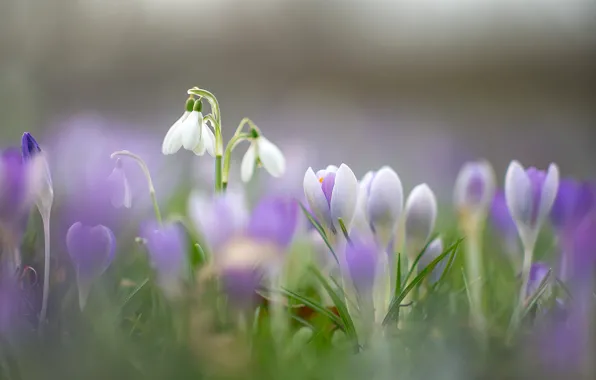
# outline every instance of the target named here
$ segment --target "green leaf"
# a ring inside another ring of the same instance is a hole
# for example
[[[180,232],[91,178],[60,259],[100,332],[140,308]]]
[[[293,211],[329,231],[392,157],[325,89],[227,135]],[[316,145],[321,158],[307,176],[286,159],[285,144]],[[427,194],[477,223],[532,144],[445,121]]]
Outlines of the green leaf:
[[[527,305],[524,308],[521,315],[520,320],[524,318],[534,306],[546,290],[551,278],[552,268],[547,273],[537,289],[528,301]]]
[[[397,267],[396,280],[395,289],[393,297],[395,298],[401,291],[402,282],[401,281],[402,272],[401,257],[401,252],[396,255],[398,256],[397,263]]]
[[[404,281],[404,284],[407,284],[415,269],[418,263],[423,255],[426,251],[431,242],[435,240],[436,236],[433,236],[427,243],[421,251],[417,256],[410,268]]]
[[[432,287],[434,289],[433,290],[437,288],[439,284],[441,284],[446,277],[449,273],[452,267],[456,257],[457,251],[458,250],[453,250],[440,277],[438,281],[434,283]]]
[[[328,293],[337,309],[343,324],[345,328],[344,330],[347,336],[353,339],[357,344],[357,335],[356,331],[355,326],[350,315],[346,304],[338,294],[333,289],[325,278],[319,270],[313,266],[309,266],[311,271],[323,286]],[[342,293],[344,296],[342,289],[338,288]]]
[[[400,294],[391,301],[388,312],[383,321],[384,326],[391,322],[399,313],[399,308],[404,298],[432,272],[437,265],[450,254],[457,249],[462,240],[460,239],[452,245],[440,255],[438,256],[413,279],[411,283],[408,284]]]
[[[126,305],[139,293],[139,291],[145,287],[149,281],[149,278],[146,278],[132,290],[125,299],[120,307],[120,310],[123,310]]]
[[[334,313],[318,302],[308,297],[303,296],[288,289],[283,288],[279,290],[279,291],[286,296],[295,300],[307,306],[330,319],[334,323],[344,329],[343,321],[336,315]]]
[[[330,242],[329,241],[324,229],[318,221],[314,217],[305,207],[301,202],[298,202],[304,214],[312,225],[313,225],[321,237],[332,254],[334,258],[339,266],[339,261]]]

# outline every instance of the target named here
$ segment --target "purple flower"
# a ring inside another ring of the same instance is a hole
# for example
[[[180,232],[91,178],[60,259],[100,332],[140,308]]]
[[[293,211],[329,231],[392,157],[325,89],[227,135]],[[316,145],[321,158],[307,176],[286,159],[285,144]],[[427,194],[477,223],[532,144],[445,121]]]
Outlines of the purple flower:
[[[155,222],[147,222],[143,228],[141,234],[146,239],[148,252],[150,257],[151,263],[157,274],[158,280],[160,285],[165,292],[170,295],[175,295],[178,291],[181,278],[186,262],[186,251],[184,234],[179,225],[175,224],[167,224],[161,227]]]
[[[357,239],[352,239],[352,242],[347,244],[345,251],[345,258],[349,274],[355,287],[360,294],[367,293],[371,291],[374,285],[377,271],[378,258],[378,248],[374,242],[369,242]]]
[[[507,206],[504,191],[497,191],[493,198],[490,210],[490,219],[493,226],[500,234],[504,240],[506,249],[508,254],[513,255],[520,253],[518,238],[517,228]]]
[[[278,197],[263,198],[253,210],[249,219],[246,231],[247,236],[257,241],[271,242],[284,249],[288,247],[292,241],[299,219],[299,211],[297,202],[293,199]]]
[[[593,282],[596,268],[596,215],[589,215],[578,227],[573,235],[572,249],[570,253],[571,256],[569,262],[571,273],[570,281],[572,286],[580,287],[584,287]]]
[[[38,154],[42,151],[39,145],[33,136],[30,133],[26,132],[22,135],[21,150],[22,156],[24,160],[28,160]]]
[[[84,225],[79,221],[70,227],[67,233],[66,239],[67,249],[76,272],[79,289],[79,300],[81,309],[84,308],[91,285],[95,279],[101,275],[109,266],[115,255],[116,241],[113,232],[108,228],[102,225],[97,225],[93,227]]]
[[[123,169],[122,159],[118,158],[115,166],[112,172],[107,179],[107,183],[109,184],[110,198],[113,207],[118,208],[131,208],[132,204],[130,185]]]
[[[572,233],[586,216],[593,210],[596,203],[596,196],[593,184],[586,182],[580,182],[570,179],[565,179],[560,182],[556,198],[550,214],[550,218],[553,225],[562,235]]]
[[[263,270],[257,266],[237,267],[232,266],[223,269],[220,275],[220,279],[224,293],[228,296],[231,305],[238,309],[250,309],[256,303],[257,297],[256,291],[260,287],[263,276]]]
[[[443,253],[444,250],[442,238],[438,237],[429,243],[419,261],[418,266],[421,270],[425,268],[434,260]],[[430,283],[433,284],[437,282],[442,274],[446,266],[448,260],[445,258],[438,263],[428,277]]]

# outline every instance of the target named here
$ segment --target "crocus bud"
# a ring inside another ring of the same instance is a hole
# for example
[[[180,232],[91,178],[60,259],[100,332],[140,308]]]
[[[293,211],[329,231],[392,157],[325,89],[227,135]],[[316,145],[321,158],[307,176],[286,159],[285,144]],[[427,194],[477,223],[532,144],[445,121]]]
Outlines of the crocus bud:
[[[435,225],[437,214],[437,203],[436,198],[432,190],[426,184],[422,184],[415,187],[411,192],[405,204],[405,237],[408,250],[407,254],[412,258],[415,258],[426,244],[430,237]]]
[[[403,210],[403,190],[401,182],[396,172],[387,166],[381,168],[378,172],[372,174],[369,178],[364,178],[367,182],[366,193],[366,216],[369,223],[370,227],[377,237],[382,247],[386,248],[394,236],[400,216]]]
[[[505,194],[507,205],[512,217],[516,224],[518,232],[526,250],[533,250],[539,231],[544,221],[550,212],[558,190],[559,180],[559,173],[556,164],[551,164],[548,169],[548,172],[540,171],[534,168],[524,169],[518,161],[512,161],[507,171],[505,181]]]
[[[93,282],[108,268],[115,255],[116,241],[114,234],[109,228],[102,225],[98,225],[93,227],[83,225],[80,221],[70,227],[67,233],[66,239],[67,249],[76,272],[79,292],[79,303],[81,310],[84,308]]]
[[[538,262],[532,264],[528,281],[526,296],[526,298],[533,296],[538,290],[540,286],[545,279],[550,269],[550,267],[545,263]],[[545,295],[548,297],[548,294]]]
[[[443,253],[444,249],[442,238],[438,237],[429,243],[419,261],[419,267],[423,269],[427,267],[430,263]],[[436,265],[432,272],[427,277],[429,283],[436,283],[440,278],[445,268],[447,259],[443,259],[440,263]]]
[[[110,201],[115,208],[131,208],[132,204],[131,205],[132,199],[131,192],[128,180],[123,169],[122,159],[117,158],[115,167],[107,180],[110,186]]]
[[[460,171],[455,184],[454,193],[454,204],[456,209],[464,216],[468,216],[474,218],[484,218],[492,200],[495,192],[495,175],[492,167],[488,161],[478,161],[476,162],[469,162],[465,164]]]
[[[281,197],[265,197],[255,207],[252,212],[246,228],[246,235],[256,241],[273,243],[280,248],[284,249],[288,247],[292,241],[298,225],[299,211],[298,203],[294,199]]]
[[[51,176],[48,163],[43,152],[34,137],[30,133],[25,132],[22,137],[21,151],[24,162],[30,163],[34,162],[34,165],[38,167],[38,174],[39,178],[37,181],[35,202],[41,215],[44,217],[48,217],[53,201],[54,196]]]
[[[339,168],[329,167],[325,170],[322,170],[315,174],[311,167],[306,171],[303,184],[306,198],[311,209],[319,221],[326,227],[334,232],[340,229],[339,220],[340,218],[349,230],[355,214],[359,187],[357,179],[351,169],[343,163]]]
[[[560,237],[567,236],[573,233],[586,216],[592,212],[596,206],[596,189],[593,183],[587,182],[580,182],[570,179],[564,179],[560,181],[556,197],[550,213],[550,220]]]
[[[175,224],[168,224],[160,227],[156,222],[149,222],[143,227],[142,235],[146,240],[146,244],[152,266],[156,273],[158,283],[161,288],[168,297],[175,297],[180,294],[184,268],[186,264],[186,254],[184,234],[179,225]]]

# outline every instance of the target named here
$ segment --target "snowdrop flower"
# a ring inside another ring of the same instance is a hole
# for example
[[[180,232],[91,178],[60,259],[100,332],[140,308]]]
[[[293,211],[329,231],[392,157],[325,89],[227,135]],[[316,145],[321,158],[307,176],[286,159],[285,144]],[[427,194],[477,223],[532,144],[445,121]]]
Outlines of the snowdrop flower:
[[[112,172],[109,176],[107,180],[110,185],[110,201],[115,208],[131,208],[132,204],[132,199],[130,187],[128,180],[123,169],[122,159],[118,158],[115,166]]]
[[[162,153],[165,155],[173,154],[179,151],[182,147],[187,150],[192,151],[197,155],[202,156],[206,152],[214,157],[215,143],[215,136],[207,124],[203,119],[202,110],[202,103],[200,99],[196,101],[190,97],[186,104],[186,111],[169,129],[163,141],[162,148]]]
[[[241,164],[241,178],[243,182],[249,182],[252,177],[254,172],[255,164],[261,164],[270,175],[276,178],[280,177],[284,174],[286,167],[285,157],[279,148],[269,140],[262,135],[253,130],[252,129],[253,136],[250,140],[250,145],[243,158]]]
[[[459,173],[455,184],[454,193],[454,204],[456,209],[461,213],[463,217],[470,217],[475,220],[471,223],[481,223],[479,219],[483,219],[486,214],[495,193],[495,175],[492,167],[488,161],[477,161],[464,164]]]
[[[346,164],[342,164],[339,168],[330,165],[326,170],[321,170],[316,173],[310,167],[305,174],[303,184],[305,196],[310,208],[320,223],[328,229],[335,233],[340,228],[339,219],[341,219],[349,231],[355,213],[358,197],[359,187],[357,179],[351,169]]]
[[[395,171],[389,167],[385,166],[375,173],[370,172],[361,180],[359,197],[362,199],[366,219],[371,229],[377,237],[381,246],[385,249],[393,238],[395,234],[399,220],[403,210],[403,188],[399,177]]]
[[[180,294],[182,277],[186,262],[186,254],[184,234],[179,225],[175,224],[168,224],[161,226],[155,222],[149,222],[143,226],[142,235],[146,240],[146,244],[152,266],[156,272],[158,282],[164,293],[170,297],[174,297]]]
[[[548,169],[548,172],[540,171],[535,168],[524,169],[518,161],[512,161],[507,171],[505,181],[505,195],[507,206],[517,227],[519,235],[526,251],[533,251],[539,231],[543,223],[550,212],[557,194],[559,183],[559,173],[556,164],[551,164]]]
[[[405,205],[405,229],[406,249],[411,261],[413,261],[426,244],[434,228],[437,215],[437,203],[436,198],[432,190],[426,184],[422,184],[415,187],[409,195]]]
[[[112,231],[108,228],[102,225],[97,225],[92,227],[84,225],[79,221],[70,227],[67,233],[66,239],[67,249],[72,262],[75,268],[79,293],[79,305],[82,310],[85,306],[92,284],[109,266],[115,256],[116,240]]]

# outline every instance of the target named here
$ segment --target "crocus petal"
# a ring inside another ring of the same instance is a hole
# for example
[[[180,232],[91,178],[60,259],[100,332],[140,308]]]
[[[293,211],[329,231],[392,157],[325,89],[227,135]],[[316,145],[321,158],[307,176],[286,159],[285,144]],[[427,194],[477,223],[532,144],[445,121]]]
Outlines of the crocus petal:
[[[422,184],[415,187],[411,192],[406,202],[405,209],[405,230],[406,240],[413,250],[409,254],[418,255],[417,250],[422,249],[428,240],[434,228],[437,215],[437,205],[436,198],[432,190],[426,184]]]
[[[555,200],[558,191],[559,181],[559,174],[558,167],[553,162],[549,166],[545,180],[542,189],[540,200],[539,208],[537,214],[537,227],[539,227],[546,218],[550,212]]]
[[[179,126],[181,142],[183,147],[187,150],[193,151],[199,144],[201,140],[202,124],[202,114],[197,111],[192,111],[184,121]]]
[[[533,263],[531,267],[528,281],[526,297],[532,296],[538,289],[541,284],[544,280],[550,269],[550,268],[546,263],[536,262],[538,263]]]
[[[354,215],[358,198],[358,182],[352,170],[346,164],[341,164],[336,174],[332,195],[330,207],[330,211],[333,224],[339,229],[338,219],[341,218],[348,229],[350,228]]]
[[[418,266],[421,270],[425,268],[444,251],[443,241],[439,236],[430,243],[428,245],[425,251],[421,257]],[[444,270],[446,265],[447,259],[443,259],[439,264],[437,264],[429,276],[430,283],[434,283],[438,281]]]
[[[325,170],[328,172],[331,172],[336,173],[338,171],[338,167],[335,165],[328,165]]]
[[[280,177],[284,174],[286,165],[284,156],[280,149],[274,144],[266,138],[264,136],[260,136],[257,140],[258,151],[258,155],[261,162],[264,168],[268,171],[271,176],[276,177]]]
[[[245,154],[241,163],[241,178],[244,183],[249,182],[253,175],[254,171],[255,163],[257,156],[256,148],[255,143],[251,143],[251,144]]]
[[[348,244],[345,249],[345,258],[347,267],[352,281],[357,290],[362,295],[366,295],[364,293],[372,289],[374,284],[377,270],[378,254],[376,246],[374,243],[368,243],[357,239],[353,239],[352,243]]]
[[[303,184],[305,196],[310,208],[316,217],[321,223],[325,223],[328,227],[332,226],[332,223],[330,215],[329,205],[321,187],[319,180],[310,166],[304,176]]]
[[[162,145],[162,154],[167,155],[176,153],[182,146],[182,142],[180,138],[180,132],[179,127],[182,122],[189,116],[190,112],[187,111],[170,127],[164,138]]]
[[[367,216],[369,222],[381,240],[384,247],[389,243],[396,229],[397,224],[403,209],[403,190],[401,182],[396,172],[387,166],[380,169],[371,181],[367,205]]]
[[[102,225],[91,227],[86,226],[79,222],[77,222],[70,227],[67,233],[66,240],[68,252],[74,265],[79,278],[90,279],[92,280],[102,274],[108,267],[114,258],[116,241],[113,232],[108,228]]]
[[[505,197],[508,208],[513,219],[519,227],[520,223],[524,225],[529,225],[532,217],[532,207],[533,203],[531,183],[524,169],[518,161],[512,161],[508,168],[505,179]]]

